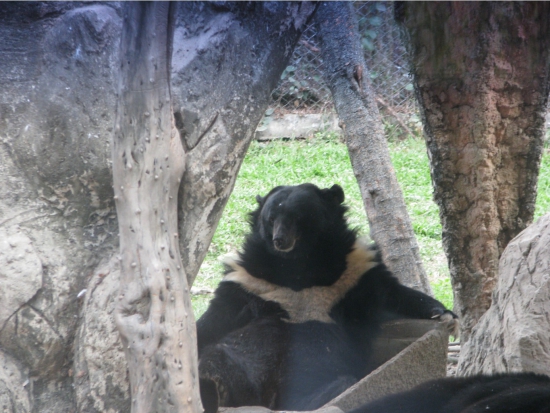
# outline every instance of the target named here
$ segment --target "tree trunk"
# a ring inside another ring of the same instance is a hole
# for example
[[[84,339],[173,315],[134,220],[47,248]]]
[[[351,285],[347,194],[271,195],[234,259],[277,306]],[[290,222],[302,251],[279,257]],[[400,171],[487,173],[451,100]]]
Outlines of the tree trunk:
[[[372,238],[380,247],[384,261],[402,283],[427,293],[432,292],[422,265],[418,246],[406,208],[403,196],[391,162],[380,116],[365,64],[352,3],[342,2],[323,2],[319,7],[316,17],[322,39],[322,54],[325,67],[325,77],[330,88],[346,140],[354,172],[359,184],[369,221]]]
[[[436,201],[439,206],[443,230],[443,244],[448,258],[455,299],[455,308],[461,318],[463,342],[467,341],[473,326],[490,305],[492,292],[496,282],[498,260],[507,243],[532,221],[543,138],[544,120],[549,89],[550,7],[549,3],[525,2],[409,2],[400,4],[395,16],[403,22],[408,37],[416,90],[424,121]]]
[[[121,268],[120,290],[116,319],[129,366],[132,403],[132,412],[198,412],[202,410],[198,386],[196,335],[187,281],[180,257],[177,228],[177,195],[184,169],[184,152],[178,132],[173,121],[169,87],[171,30],[169,23],[169,2],[137,2],[124,4],[121,46],[121,78],[113,144],[113,177],[120,234]]]
[[[186,150],[186,166],[179,197],[180,213],[179,220],[180,246],[190,286],[200,267],[226,203],[232,191],[241,164],[256,128],[268,107],[274,89],[293,52],[295,46],[315,9],[315,3],[307,2],[178,2],[172,64],[171,90],[177,126]]]
[[[130,37],[122,37],[123,70],[127,71],[119,111],[120,135],[116,137],[113,151],[115,187],[121,234],[122,268],[121,291],[118,322],[129,361],[133,406],[138,412],[153,409],[198,410],[200,402],[197,397],[195,332],[187,293],[203,258],[255,128],[266,109],[271,91],[284,68],[307,20],[315,8],[310,4],[277,4],[273,5],[174,3],[173,17],[175,38],[172,65],[167,47],[167,19],[165,6],[127,7],[132,14],[125,22]],[[275,42],[267,29],[266,20],[285,29]],[[169,84],[174,91],[175,121],[171,123]],[[183,282],[178,244],[184,252],[186,278]],[[176,199],[181,203],[179,225],[180,241],[176,231]],[[254,25],[244,24],[255,13]],[[166,75],[174,71],[174,81]],[[119,181],[118,173],[124,173],[124,179]],[[152,15],[160,20],[148,20]],[[248,52],[257,49],[257,54]]]

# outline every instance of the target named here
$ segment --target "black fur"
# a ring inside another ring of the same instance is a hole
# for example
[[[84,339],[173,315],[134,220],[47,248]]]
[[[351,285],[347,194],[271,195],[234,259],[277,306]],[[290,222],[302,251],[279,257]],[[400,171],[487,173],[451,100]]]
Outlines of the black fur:
[[[356,232],[349,229],[343,217],[348,208],[342,204],[344,197],[342,189],[336,185],[331,188],[322,190],[311,184],[305,184],[297,187],[276,187],[263,198],[257,197],[260,206],[251,214],[252,230],[245,242],[241,258],[244,267],[253,275],[271,282],[297,290],[318,285],[332,285],[345,269],[345,257],[351,250],[356,239]],[[295,239],[299,237],[299,247],[285,253],[276,250],[274,244],[275,239],[282,239],[285,244]],[[288,274],[296,274],[290,278]]]
[[[338,185],[322,190],[311,184],[304,185],[275,187],[266,197],[258,197],[259,206],[251,215],[251,229],[238,260],[218,287],[207,311],[197,322],[199,353],[199,369],[203,401],[208,413],[218,405],[225,406],[259,405],[278,410],[313,410],[323,405],[368,373],[370,347],[382,321],[396,317],[429,319],[447,313],[456,316],[433,298],[399,284],[374,252],[362,251],[370,259],[367,270],[357,272],[356,280],[337,292],[335,286],[341,286],[353,266],[346,263],[358,254],[355,231],[348,228],[345,218],[344,193]],[[278,297],[255,293],[254,285],[258,284],[267,291],[274,289],[279,293]],[[311,299],[321,295],[330,299],[329,309]],[[294,311],[305,306],[306,312]],[[287,298],[292,301],[292,305],[285,303]],[[230,278],[239,273],[241,278]]]
[[[480,413],[492,412],[497,413],[550,413],[550,377],[528,373],[518,373],[516,374],[500,374],[492,376],[475,376],[460,378],[447,378],[428,382],[418,386],[410,391],[394,394],[365,405],[352,411],[351,413]]]

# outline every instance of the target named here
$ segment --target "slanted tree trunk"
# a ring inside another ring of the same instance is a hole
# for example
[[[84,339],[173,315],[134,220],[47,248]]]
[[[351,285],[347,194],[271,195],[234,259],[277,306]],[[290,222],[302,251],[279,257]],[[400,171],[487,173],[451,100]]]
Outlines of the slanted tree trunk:
[[[404,284],[428,293],[431,289],[421,262],[418,246],[406,208],[403,196],[391,162],[380,116],[369,80],[368,71],[365,64],[352,3],[344,2],[323,2],[319,7],[316,16],[322,41],[322,54],[325,67],[325,77],[330,88],[345,137],[354,171],[361,191],[371,230],[371,236],[381,249],[384,261],[394,273]]]
[[[255,131],[269,104],[271,96],[286,66],[300,37],[315,9],[315,3],[307,2],[178,2],[177,7],[171,82],[172,96],[177,126],[186,150],[186,166],[179,197],[180,212],[179,219],[180,246],[189,283],[193,282],[203,260],[225,205],[232,191],[241,164]]]
[[[461,317],[463,341],[467,341],[473,326],[490,305],[492,292],[496,282],[499,257],[509,241],[531,222],[534,210],[537,178],[543,143],[542,135],[549,88],[550,4],[542,2],[408,2],[400,4],[395,15],[404,25],[408,36],[415,86],[424,121],[436,201],[439,206],[443,230],[443,245],[448,258],[455,299],[455,308]]]
[[[171,35],[169,23],[170,3],[164,2],[125,3],[121,47],[121,78],[113,144],[113,179],[120,234],[121,276],[116,319],[128,362],[133,412],[200,412],[202,408],[198,387],[196,337],[188,286],[180,255],[177,228],[177,195],[184,169],[184,151],[172,114],[169,83],[170,74],[169,67]]]

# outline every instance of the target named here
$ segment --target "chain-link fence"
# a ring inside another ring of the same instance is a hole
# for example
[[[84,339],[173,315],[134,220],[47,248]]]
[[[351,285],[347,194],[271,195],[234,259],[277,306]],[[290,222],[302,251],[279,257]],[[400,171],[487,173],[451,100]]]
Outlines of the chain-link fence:
[[[393,2],[356,1],[355,6],[366,63],[388,137],[397,138],[411,134],[420,135],[422,128],[417,112],[406,52],[398,27],[393,17]],[[275,118],[291,113],[297,114],[325,113],[333,111],[332,97],[328,88],[323,81],[321,52],[315,24],[311,24],[303,34],[289,65],[282,74],[280,83],[273,93],[273,103],[267,114]]]

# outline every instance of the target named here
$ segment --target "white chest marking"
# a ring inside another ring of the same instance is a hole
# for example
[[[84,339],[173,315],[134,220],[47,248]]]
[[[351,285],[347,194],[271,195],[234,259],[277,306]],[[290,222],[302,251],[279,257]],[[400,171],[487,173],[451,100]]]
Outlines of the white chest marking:
[[[310,321],[317,321],[329,323],[335,322],[329,315],[331,310],[344,296],[350,290],[355,287],[363,274],[378,264],[375,260],[375,253],[363,242],[358,240],[355,244],[353,250],[346,257],[347,265],[346,269],[335,283],[329,286],[316,286],[297,291],[291,289],[287,287],[283,287],[255,277],[250,274],[234,260],[225,261],[233,270],[224,277],[223,281],[231,281],[237,283],[249,292],[256,295],[265,300],[278,303],[290,315],[290,322],[299,323]],[[287,276],[292,277],[292,273]]]

